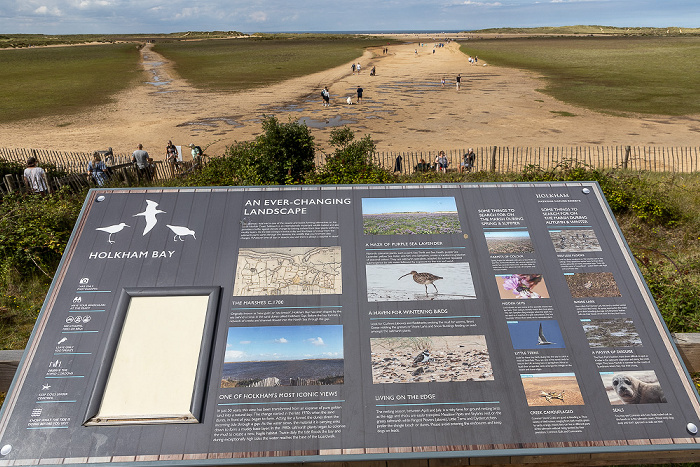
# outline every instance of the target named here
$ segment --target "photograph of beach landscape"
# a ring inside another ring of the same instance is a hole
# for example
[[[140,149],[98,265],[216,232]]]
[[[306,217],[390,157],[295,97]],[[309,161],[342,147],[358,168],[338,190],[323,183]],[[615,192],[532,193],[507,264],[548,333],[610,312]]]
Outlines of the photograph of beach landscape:
[[[321,325],[317,326],[274,326],[252,327],[229,327],[221,384],[223,388],[244,387],[300,386],[344,384],[344,372],[343,327],[339,325]]]

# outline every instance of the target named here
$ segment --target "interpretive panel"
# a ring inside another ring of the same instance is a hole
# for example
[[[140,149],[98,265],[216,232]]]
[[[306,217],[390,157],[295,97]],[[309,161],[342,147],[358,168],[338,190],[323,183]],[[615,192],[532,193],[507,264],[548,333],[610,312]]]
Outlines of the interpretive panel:
[[[0,465],[157,462],[192,464],[282,462],[533,455],[606,452],[613,450],[693,450],[700,413],[698,396],[600,190],[594,182],[544,184],[383,185],[116,190],[91,190],[0,416]]]

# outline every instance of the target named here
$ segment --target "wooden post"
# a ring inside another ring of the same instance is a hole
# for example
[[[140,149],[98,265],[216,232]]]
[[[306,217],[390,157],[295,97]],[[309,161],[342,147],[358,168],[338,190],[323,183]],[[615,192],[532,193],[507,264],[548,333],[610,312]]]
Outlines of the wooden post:
[[[4,179],[8,194],[9,193],[13,193],[17,188],[15,186],[13,174],[6,174]]]
[[[495,172],[496,170],[496,159],[497,147],[493,145],[491,159],[490,170],[491,172]]]

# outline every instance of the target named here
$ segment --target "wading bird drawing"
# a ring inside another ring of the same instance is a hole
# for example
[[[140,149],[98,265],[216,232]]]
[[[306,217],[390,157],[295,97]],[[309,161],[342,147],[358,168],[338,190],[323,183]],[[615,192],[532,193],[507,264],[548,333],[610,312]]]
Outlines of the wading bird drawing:
[[[106,232],[109,234],[108,241],[111,245],[112,244],[116,242],[112,240],[112,235],[121,231],[125,227],[131,227],[126,224],[126,223],[122,223],[110,226],[96,228],[96,230]]]
[[[179,241],[183,241],[182,236],[192,235],[196,240],[195,231],[183,226],[178,226],[166,225],[174,234],[174,241],[177,241],[179,237]]]

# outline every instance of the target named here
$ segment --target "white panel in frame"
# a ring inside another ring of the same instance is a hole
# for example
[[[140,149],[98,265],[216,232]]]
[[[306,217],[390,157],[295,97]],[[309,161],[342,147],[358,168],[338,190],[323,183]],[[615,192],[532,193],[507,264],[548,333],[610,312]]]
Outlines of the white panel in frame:
[[[90,406],[98,407],[96,413],[86,421],[86,425],[104,425],[146,423],[197,423],[199,418],[198,409],[202,403],[203,385],[207,382],[200,376],[208,364],[211,342],[211,333],[219,293],[197,293],[187,294],[184,290],[171,296],[161,289],[152,289],[143,294],[128,294],[127,305],[121,304],[120,308],[126,308],[113,326],[119,328],[118,339],[112,338],[107,347],[109,372],[97,381],[104,381],[100,388],[94,392]],[[112,329],[113,336],[117,335],[116,329]]]

